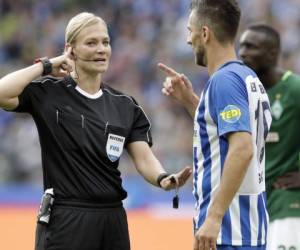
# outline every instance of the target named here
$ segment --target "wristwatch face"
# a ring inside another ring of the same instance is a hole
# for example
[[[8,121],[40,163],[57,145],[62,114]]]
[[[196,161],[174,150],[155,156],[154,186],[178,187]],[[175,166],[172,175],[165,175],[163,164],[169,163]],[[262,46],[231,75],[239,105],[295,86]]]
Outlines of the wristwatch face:
[[[43,65],[43,73],[42,75],[44,76],[50,74],[52,71],[52,64],[48,58],[46,57],[41,57],[43,58],[38,58],[34,60],[34,64],[35,63],[41,62]]]
[[[52,64],[48,58],[47,59],[43,59],[42,61],[44,68],[43,75],[47,75],[51,73],[52,71]]]

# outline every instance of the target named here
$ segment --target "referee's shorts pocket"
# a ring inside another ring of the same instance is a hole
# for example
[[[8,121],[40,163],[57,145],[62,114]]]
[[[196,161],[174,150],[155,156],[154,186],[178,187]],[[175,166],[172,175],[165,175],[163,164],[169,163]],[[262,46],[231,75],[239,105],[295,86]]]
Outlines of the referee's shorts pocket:
[[[35,242],[35,250],[46,250],[46,237],[47,227],[48,226],[37,223],[36,229]]]

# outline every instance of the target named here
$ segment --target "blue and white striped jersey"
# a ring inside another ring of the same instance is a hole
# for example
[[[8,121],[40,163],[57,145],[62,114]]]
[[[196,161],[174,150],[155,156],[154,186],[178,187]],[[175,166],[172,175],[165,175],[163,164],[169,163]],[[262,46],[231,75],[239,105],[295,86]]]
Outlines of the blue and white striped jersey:
[[[202,225],[206,217],[207,212],[219,186],[222,175],[222,171],[228,150],[228,142],[225,135],[230,132],[246,131],[250,133],[252,137],[254,155],[249,166],[245,177],[239,189],[223,219],[221,229],[218,237],[217,244],[242,246],[255,246],[265,244],[268,220],[268,215],[266,210],[265,181],[264,175],[265,167],[265,140],[271,124],[271,116],[268,97],[260,81],[254,72],[240,61],[232,61],[225,64],[210,77],[203,92],[195,115],[194,122],[193,154],[194,162],[193,191],[196,201],[196,213],[194,219],[195,231]]]

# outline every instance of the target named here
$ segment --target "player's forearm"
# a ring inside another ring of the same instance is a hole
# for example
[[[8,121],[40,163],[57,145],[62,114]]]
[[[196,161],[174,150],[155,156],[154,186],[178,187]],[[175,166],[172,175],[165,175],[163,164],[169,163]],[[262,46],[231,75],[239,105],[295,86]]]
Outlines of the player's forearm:
[[[220,185],[209,209],[208,213],[208,217],[219,220],[221,221],[223,217],[239,188],[243,180],[248,168],[250,162],[252,157],[252,145],[244,146],[241,143],[240,146],[229,149],[229,151],[224,164],[224,168],[222,176]]]
[[[199,103],[199,97],[194,93],[190,98],[182,103],[185,108],[188,112],[191,117],[194,118],[197,107]]]
[[[43,69],[42,63],[38,63],[33,65],[32,65],[23,69],[13,72],[0,79],[0,104],[4,102],[9,99],[17,97],[21,94],[24,89],[29,83],[42,75]]]

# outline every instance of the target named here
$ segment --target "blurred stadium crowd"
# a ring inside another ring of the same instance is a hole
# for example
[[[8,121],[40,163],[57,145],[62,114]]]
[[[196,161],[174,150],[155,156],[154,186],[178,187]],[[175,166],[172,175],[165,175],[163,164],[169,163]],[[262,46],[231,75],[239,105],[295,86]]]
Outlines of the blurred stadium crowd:
[[[64,44],[64,33],[67,22],[74,15],[83,11],[89,11],[101,16],[108,22],[113,54],[109,70],[105,76],[105,82],[112,86],[133,96],[143,107],[152,122],[152,131],[154,142],[153,150],[167,169],[173,172],[187,164],[192,165],[192,122],[185,111],[163,96],[160,91],[163,78],[156,66],[158,62],[163,62],[186,74],[192,81],[198,94],[207,79],[207,74],[205,70],[194,65],[194,61],[192,51],[186,43],[187,28],[186,28],[189,0],[92,0],[88,1],[72,0],[0,0],[0,78],[6,74],[15,70],[31,64],[35,58],[43,56],[53,57],[62,53]],[[41,173],[40,151],[36,129],[31,117],[24,115],[17,115],[0,110],[0,184],[10,182],[35,183],[39,184],[42,180]],[[239,0],[243,12],[240,32],[253,22],[261,21],[271,24],[279,30],[282,37],[282,56],[281,63],[283,67],[300,74],[300,0]],[[136,175],[135,169],[126,155],[121,161],[120,167],[124,175]]]

